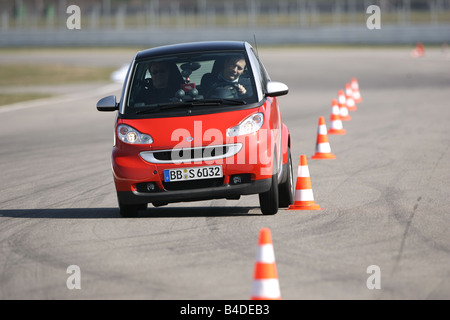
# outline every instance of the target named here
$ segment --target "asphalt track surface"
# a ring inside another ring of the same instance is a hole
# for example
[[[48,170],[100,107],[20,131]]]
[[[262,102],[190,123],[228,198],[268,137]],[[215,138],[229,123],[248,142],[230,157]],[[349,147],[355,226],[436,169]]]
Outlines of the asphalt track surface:
[[[0,281],[0,299],[250,299],[259,229],[266,227],[271,229],[282,299],[450,299],[450,128],[450,60],[437,48],[428,50],[423,58],[410,58],[410,49],[330,48],[260,48],[260,55],[273,79],[287,83],[291,92],[280,99],[284,120],[290,129],[295,174],[300,155],[307,155],[315,201],[324,211],[281,211],[272,217],[260,214],[258,196],[247,196],[237,200],[220,200],[175,204],[158,208],[149,207],[138,219],[119,218],[110,165],[114,113],[97,113],[95,106],[98,99],[111,93],[121,93],[117,85],[105,83],[73,88],[61,97],[0,108]],[[347,134],[343,136],[329,136],[331,151],[338,157],[334,160],[313,160],[319,116],[329,117],[332,100],[352,77],[358,77],[363,101],[344,124]],[[119,66],[130,61],[134,52],[111,53],[106,58],[92,50],[87,54],[72,54],[69,60],[75,63],[101,63]],[[70,265],[78,265],[81,273],[81,289],[68,290],[66,283]],[[381,289],[369,289],[367,268],[373,264],[380,268]],[[35,59],[50,61],[65,58],[49,54]],[[20,54],[3,57],[3,62],[21,60]]]

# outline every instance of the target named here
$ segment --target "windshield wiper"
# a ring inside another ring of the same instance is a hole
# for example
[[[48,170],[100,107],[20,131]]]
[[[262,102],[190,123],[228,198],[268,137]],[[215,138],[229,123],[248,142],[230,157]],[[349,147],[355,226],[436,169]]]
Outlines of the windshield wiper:
[[[214,105],[245,105],[246,101],[242,100],[226,99],[203,99],[199,100],[191,100],[189,101],[175,102],[158,104],[154,107],[147,109],[141,110],[136,112],[136,114],[142,114],[158,112],[164,110],[181,107],[203,106]]]
[[[191,104],[184,102],[174,102],[170,103],[164,103],[158,104],[151,108],[137,111],[136,114],[144,114],[149,113],[158,112],[162,110],[180,107],[190,106]]]
[[[244,100],[239,100],[223,98],[222,99],[218,98],[220,99],[209,99],[199,100],[206,103],[205,104],[211,103],[210,104],[229,105],[244,105],[248,103]]]

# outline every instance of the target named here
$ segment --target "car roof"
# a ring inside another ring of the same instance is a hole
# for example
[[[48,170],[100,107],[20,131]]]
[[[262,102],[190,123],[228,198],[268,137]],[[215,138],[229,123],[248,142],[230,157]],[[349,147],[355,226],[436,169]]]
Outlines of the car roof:
[[[135,59],[139,59],[151,57],[156,56],[169,55],[178,53],[201,52],[210,51],[233,50],[246,50],[246,45],[250,45],[246,42],[242,41],[202,41],[200,42],[196,42],[184,43],[162,46],[156,47],[141,51],[137,53]]]

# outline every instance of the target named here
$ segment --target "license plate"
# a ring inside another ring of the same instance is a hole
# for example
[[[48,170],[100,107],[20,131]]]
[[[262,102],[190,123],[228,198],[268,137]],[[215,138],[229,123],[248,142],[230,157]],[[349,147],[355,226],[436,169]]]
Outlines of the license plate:
[[[164,181],[167,182],[182,181],[204,179],[215,178],[219,178],[223,177],[222,166],[206,166],[204,167],[183,168],[177,169],[170,169],[164,170]]]

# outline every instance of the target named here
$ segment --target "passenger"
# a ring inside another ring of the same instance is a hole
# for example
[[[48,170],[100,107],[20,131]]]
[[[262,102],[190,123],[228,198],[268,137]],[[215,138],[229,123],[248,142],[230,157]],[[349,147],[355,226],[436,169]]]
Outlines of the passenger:
[[[142,101],[147,105],[151,104],[164,103],[170,102],[172,98],[174,98],[176,91],[180,88],[180,84],[184,82],[179,71],[175,64],[167,63],[169,62],[153,62],[149,68],[149,72],[151,76],[151,81],[147,89],[140,94],[140,99],[137,101]]]
[[[170,73],[168,64],[164,62],[156,62],[151,65],[149,71],[152,78],[153,86],[156,89],[164,89],[168,87]]]

